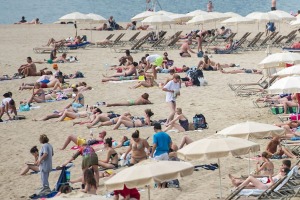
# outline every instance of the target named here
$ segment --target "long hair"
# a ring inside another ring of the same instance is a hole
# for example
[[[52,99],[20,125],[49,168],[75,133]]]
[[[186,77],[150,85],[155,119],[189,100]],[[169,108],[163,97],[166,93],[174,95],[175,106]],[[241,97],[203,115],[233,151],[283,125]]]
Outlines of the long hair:
[[[94,187],[97,188],[96,179],[95,181],[94,174],[93,170],[89,169],[86,169],[84,173],[84,180],[86,184],[92,186],[90,187]]]

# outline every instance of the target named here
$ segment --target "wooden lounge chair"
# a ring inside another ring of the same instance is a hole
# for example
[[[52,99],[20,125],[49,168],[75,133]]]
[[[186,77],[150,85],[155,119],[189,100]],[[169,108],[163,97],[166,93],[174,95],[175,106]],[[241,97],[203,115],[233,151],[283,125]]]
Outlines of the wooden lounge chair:
[[[53,49],[53,47],[35,47],[37,48],[33,48],[33,51],[36,53],[41,53],[39,54],[46,53],[50,53]],[[58,48],[57,51],[57,52],[62,53],[66,53],[71,49],[65,46],[62,46]]]
[[[248,44],[246,47],[246,50],[250,50],[248,49],[253,50],[257,47],[256,45],[257,43],[261,38],[264,33],[263,32],[259,32]]]
[[[104,43],[100,42],[96,43],[96,47],[104,48],[109,47],[116,45],[118,45],[121,39],[124,37],[125,33],[121,33],[112,43],[106,42],[108,43]]]

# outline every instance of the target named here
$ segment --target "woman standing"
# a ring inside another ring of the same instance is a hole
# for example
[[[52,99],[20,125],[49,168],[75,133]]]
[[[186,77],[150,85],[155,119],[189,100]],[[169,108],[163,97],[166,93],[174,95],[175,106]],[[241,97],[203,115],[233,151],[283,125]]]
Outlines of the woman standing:
[[[41,194],[47,194],[51,192],[48,179],[49,177],[49,173],[51,172],[52,168],[52,158],[54,154],[52,145],[48,143],[49,141],[49,140],[47,136],[48,135],[42,134],[39,139],[40,143],[43,144],[39,154],[39,157],[35,164],[40,167],[39,168],[42,182],[42,185]]]
[[[124,156],[125,159],[130,151],[132,151],[130,163],[132,165],[140,162],[146,159],[147,159],[147,155],[150,151],[149,152],[150,148],[148,143],[147,140],[143,139],[139,137],[139,131],[137,130],[132,134],[132,138],[130,142],[130,145]],[[147,154],[146,151],[145,150],[147,150]]]

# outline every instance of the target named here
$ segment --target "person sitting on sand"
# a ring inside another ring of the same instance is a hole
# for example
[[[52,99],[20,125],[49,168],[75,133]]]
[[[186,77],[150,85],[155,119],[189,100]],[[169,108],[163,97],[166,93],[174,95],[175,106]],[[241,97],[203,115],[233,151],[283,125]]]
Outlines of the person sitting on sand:
[[[99,160],[98,163],[99,166],[104,168],[107,169],[118,168],[118,154],[112,147],[112,138],[106,138],[105,141],[104,145],[106,150],[107,150],[107,155],[105,160]]]
[[[195,52],[191,49],[189,45],[193,44],[192,43],[192,38],[188,38],[188,40],[182,44],[181,48],[180,46],[180,51],[179,55],[182,57],[191,57],[191,54],[189,52],[196,54],[196,52]]]
[[[133,58],[130,54],[130,50],[127,49],[125,52],[126,55],[121,57],[119,60],[120,64],[119,62],[119,66],[125,65],[126,66],[127,66],[133,63]]]
[[[116,22],[113,18],[113,16],[109,16],[111,17],[108,19],[108,22],[110,26],[110,30],[121,30],[124,28],[122,27],[118,24]]]
[[[169,59],[168,57],[168,53],[166,52],[164,52],[163,57],[163,63],[161,67],[165,69],[167,69],[173,65],[174,61]]]
[[[225,74],[237,74],[241,73],[254,74],[262,74],[262,70],[254,69],[248,69],[244,68],[236,70],[226,71],[225,71],[221,68],[220,67],[220,71]]]
[[[45,91],[44,91],[42,87],[41,89],[41,84],[39,83],[35,83],[35,84],[34,88],[38,89],[35,91],[35,89],[33,89],[33,93],[31,97],[28,101],[28,104],[33,103],[31,102],[44,103],[46,100],[45,95]]]
[[[137,27],[137,30],[149,30],[150,28],[150,26],[148,25],[139,25],[141,26]]]
[[[139,70],[139,77],[143,77],[144,79],[144,81],[137,81],[139,82],[135,85],[129,88],[134,89],[144,86],[143,87],[149,88],[147,87],[153,87],[154,85],[158,85],[157,84],[154,80],[154,79],[153,75],[146,73],[145,74],[143,70]]]
[[[145,113],[144,117],[133,117],[130,115],[125,114],[120,116],[113,129],[114,130],[118,129],[121,126],[119,125],[125,124],[123,125],[129,128],[138,127],[149,126],[151,125],[151,121],[150,118],[155,114],[150,110],[152,109],[147,109],[143,112]]]
[[[40,76],[45,74],[44,70],[48,68],[45,68],[39,72],[37,72],[36,66],[34,62],[33,62],[31,57],[27,57],[27,63],[22,65],[18,68],[18,73],[19,75],[23,75],[24,77],[29,76]]]
[[[62,168],[74,160],[80,155],[82,156],[82,166],[81,164],[82,170],[82,174],[84,174],[85,170],[89,169],[87,168],[92,168],[94,172],[94,176],[97,184],[96,184],[98,187],[99,183],[99,178],[98,161],[98,157],[94,150],[92,146],[85,144],[83,144],[72,157],[72,158],[68,160],[68,161],[61,165]],[[84,182],[83,183],[84,185]]]
[[[27,22],[27,21],[23,15],[21,19],[19,22],[13,24],[23,24]]]
[[[125,102],[119,103],[115,103],[107,104],[107,107],[118,106],[126,106],[141,105],[152,104],[149,100],[149,95],[148,93],[144,93],[142,96],[135,100],[129,100]]]
[[[137,130],[133,133],[132,134],[132,138],[130,141],[130,145],[126,152],[124,156],[124,158],[126,158],[128,153],[132,151],[131,156],[130,164],[133,165],[138,163],[144,160],[146,160],[150,153],[150,148],[149,144],[146,140],[139,137],[139,131]]]
[[[284,147],[282,147],[280,143],[281,141],[280,137],[276,136],[268,143],[268,144],[266,148],[266,152],[269,153],[272,159],[281,159],[284,154],[289,157],[292,158],[297,158],[297,156],[292,153],[288,148]]]
[[[204,55],[203,57],[203,61],[201,60],[198,65],[198,69],[199,69],[207,71],[214,71],[218,70],[220,66],[219,65],[219,64],[209,59],[208,55]]]
[[[166,124],[165,125],[167,128],[164,130],[163,131],[165,132],[173,128],[177,129],[180,132],[188,131],[189,129],[189,123],[187,118],[184,114],[183,116],[182,109],[180,108],[176,108],[176,113],[173,120]],[[175,123],[178,121],[180,123]]]
[[[125,29],[128,30],[128,29],[131,30],[135,30],[138,28],[136,26],[137,22],[135,21],[130,22],[132,23],[128,23]]]
[[[2,117],[4,114],[5,112],[10,120],[14,119],[9,115],[12,113],[14,113],[16,117],[17,113],[16,106],[15,107],[15,102],[12,98],[12,93],[10,92],[8,92],[3,94],[4,99],[2,101],[0,105],[0,122],[3,122]]]
[[[133,75],[137,76],[137,68],[138,64],[137,62],[133,62],[132,64],[128,66],[126,70],[124,70],[124,72],[114,74],[114,75],[108,76],[102,75],[106,78],[121,77],[126,77],[135,76]],[[105,81],[102,80],[102,82],[106,82],[106,79],[104,79]]]
[[[35,172],[39,172],[39,167],[34,164],[38,159],[39,155],[39,151],[37,147],[38,146],[35,146],[30,149],[30,153],[33,155],[35,159],[34,162],[29,162],[25,163],[25,165],[21,171],[20,175],[24,175],[30,170],[34,171]]]

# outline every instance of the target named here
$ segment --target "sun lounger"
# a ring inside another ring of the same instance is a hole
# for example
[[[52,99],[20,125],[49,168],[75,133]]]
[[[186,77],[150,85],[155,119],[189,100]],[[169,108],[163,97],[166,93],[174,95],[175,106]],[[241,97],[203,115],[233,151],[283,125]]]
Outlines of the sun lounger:
[[[33,48],[33,51],[36,53],[41,53],[39,54],[44,53],[50,53],[53,49],[53,47],[35,47],[37,48]],[[66,53],[71,49],[65,46],[62,46],[60,47],[56,50],[60,53]]]
[[[83,48],[83,49],[87,47],[90,43],[91,42],[85,42],[78,44],[70,45],[66,46],[70,49],[76,49]]]
[[[246,47],[246,50],[255,50],[257,47],[256,43],[257,45],[257,43],[261,38],[264,33],[265,32],[261,32],[259,33],[250,41]]]

